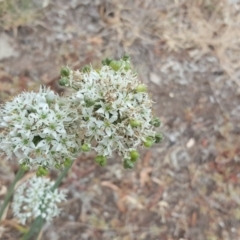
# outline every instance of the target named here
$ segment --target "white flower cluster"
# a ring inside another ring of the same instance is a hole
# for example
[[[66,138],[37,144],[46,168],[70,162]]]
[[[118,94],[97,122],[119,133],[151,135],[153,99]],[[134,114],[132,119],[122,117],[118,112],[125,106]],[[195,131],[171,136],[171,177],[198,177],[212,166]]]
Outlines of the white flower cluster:
[[[147,92],[146,86],[141,83],[135,72],[131,70],[128,58],[120,61],[108,60],[109,62],[101,67],[101,69],[96,70],[89,66],[85,67],[82,71],[73,71],[69,69],[65,69],[66,73],[66,77],[62,79],[62,85],[71,87],[77,91],[71,97],[80,118],[80,129],[84,129],[85,135],[84,140],[87,147],[95,150],[99,156],[96,160],[104,165],[105,159],[112,156],[113,151],[118,152],[126,161],[132,158],[134,163],[137,157],[136,149],[138,145],[143,145],[150,147],[155,141],[156,132],[153,129],[152,103]]]
[[[57,204],[65,200],[65,195],[64,191],[57,190],[56,188],[53,192],[51,189],[54,183],[49,180],[50,179],[39,177],[33,177],[22,184],[18,187],[15,193],[13,200],[12,206],[14,215],[20,222],[20,223],[25,224],[27,220],[31,220],[36,217],[40,216],[47,221],[51,221],[53,217],[58,216],[60,212],[60,210]]]
[[[79,131],[76,131],[76,116],[71,109],[68,99],[60,97],[50,90],[45,88],[40,88],[40,92],[25,92],[16,97],[11,101],[2,106],[0,114],[0,127],[2,130],[0,140],[0,148],[8,157],[17,156],[19,163],[27,167],[38,166],[46,168],[50,168],[57,165],[61,165],[65,159],[74,159],[79,151],[80,147],[80,142]]]
[[[139,156],[137,149],[138,145],[148,147],[161,140],[162,135],[155,132],[154,127],[160,126],[160,121],[152,116],[152,102],[148,95],[146,86],[140,82],[135,72],[131,69],[129,58],[126,56],[118,61],[106,59],[100,69],[96,70],[89,66],[83,68],[82,71],[73,71],[66,67],[62,68],[61,75],[60,84],[75,89],[74,93],[67,97],[60,97],[50,90],[42,87],[38,93],[28,92],[23,93],[1,107],[0,118],[0,126],[3,130],[0,136],[0,150],[6,153],[7,157],[17,156],[22,166],[29,167],[38,166],[38,175],[44,175],[47,169],[54,167],[60,167],[69,163],[77,156],[80,151],[86,152],[90,150],[95,150],[98,155],[95,161],[104,166],[108,157],[115,151],[123,157],[124,161],[124,167],[131,168]]]

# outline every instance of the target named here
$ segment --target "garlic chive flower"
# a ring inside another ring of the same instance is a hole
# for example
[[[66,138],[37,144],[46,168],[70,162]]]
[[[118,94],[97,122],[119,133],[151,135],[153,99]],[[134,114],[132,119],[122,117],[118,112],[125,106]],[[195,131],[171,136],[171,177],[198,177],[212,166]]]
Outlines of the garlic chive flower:
[[[84,139],[88,142],[92,144],[92,149],[96,151],[97,155],[102,157],[97,157],[95,161],[104,166],[105,162],[101,160],[110,157],[115,150],[124,159],[124,165],[127,169],[132,167],[138,156],[133,156],[133,150],[140,146],[150,146],[156,141],[152,140],[155,136],[154,126],[151,122],[153,118],[152,109],[152,101],[149,96],[146,86],[141,83],[137,76],[136,72],[131,69],[130,64],[129,56],[126,56],[118,61],[109,59],[105,59],[101,68],[97,70],[89,66],[88,71],[71,70],[68,79],[68,86],[76,90],[71,96],[71,100],[77,112],[80,124],[79,128],[84,130]]]
[[[6,154],[10,158],[15,155],[18,159],[20,164],[26,167],[40,167],[43,169],[53,168],[56,164],[63,164],[64,158],[70,158],[73,160],[77,155],[81,146],[79,131],[76,127],[75,118],[76,120],[76,115],[72,109],[68,99],[63,97],[61,97],[49,89],[43,87],[37,92],[25,92],[15,97],[12,101],[8,102],[1,106],[0,113],[0,127],[1,131],[0,144],[0,151]],[[44,172],[40,168],[39,175]]]
[[[66,200],[64,191],[56,189],[52,192],[51,188],[53,185],[55,183],[46,178],[38,177],[33,177],[22,184],[18,187],[14,195],[12,206],[14,216],[18,219],[20,223],[25,224],[27,220],[32,220],[40,216],[47,221],[51,221],[54,217],[58,216],[61,211],[58,206],[59,203]]]

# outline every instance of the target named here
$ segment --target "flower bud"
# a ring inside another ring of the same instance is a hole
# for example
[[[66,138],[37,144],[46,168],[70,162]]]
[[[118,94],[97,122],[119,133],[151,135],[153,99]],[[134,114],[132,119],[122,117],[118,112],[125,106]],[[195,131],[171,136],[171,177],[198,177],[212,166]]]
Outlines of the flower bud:
[[[28,171],[30,169],[29,166],[28,166],[24,163],[20,165],[21,169],[25,170],[23,171]]]
[[[102,64],[105,65],[109,66],[112,60],[108,58],[107,58],[103,60],[102,59]]]
[[[61,169],[62,167],[62,165],[57,163],[56,165],[55,163],[55,168],[57,169]]]
[[[85,73],[90,72],[91,68],[89,65],[85,65],[82,69],[82,72]]]
[[[39,167],[38,168],[36,174],[38,177],[42,176],[46,176],[48,174],[48,170],[45,168],[41,166]]]
[[[135,150],[132,150],[130,153],[130,157],[132,162],[136,162],[139,157],[139,153]]]
[[[62,67],[61,70],[61,76],[64,77],[68,77],[70,75],[70,71],[68,67]]]
[[[131,121],[130,119],[130,125],[133,127],[137,127],[141,125],[140,121],[132,119]]]
[[[160,143],[163,139],[164,138],[163,134],[159,133],[156,133],[155,138],[155,143]]]
[[[117,71],[121,68],[122,64],[121,61],[112,60],[110,63],[110,67],[115,71]]]
[[[95,103],[95,101],[89,98],[84,98],[85,104],[86,102],[86,107],[90,107],[94,105]]]
[[[72,164],[72,160],[68,158],[66,158],[64,162],[63,161],[63,165],[66,167],[68,167]]]
[[[124,70],[129,71],[127,70],[131,69],[131,67],[130,62],[124,62]]]
[[[130,56],[128,54],[124,54],[124,56],[122,58],[123,61],[129,61],[130,60]]]
[[[69,81],[67,77],[62,77],[59,81],[59,85],[64,86],[66,86],[69,82]]]
[[[150,121],[150,125],[151,124],[155,127],[160,127],[161,123],[162,122],[158,119],[160,118],[154,118]]]
[[[101,166],[105,166],[106,164],[106,157],[105,157],[101,155],[100,155],[95,158],[95,162],[99,164]]]
[[[49,92],[46,97],[47,101],[51,103],[55,100],[56,96],[53,91],[49,91]]]
[[[138,93],[142,92],[146,92],[147,88],[144,84],[139,84],[136,88],[136,92]]]
[[[123,165],[124,169],[132,169],[134,166],[133,162],[129,159],[124,159]]]
[[[147,137],[145,142],[143,143],[145,147],[149,148],[150,147],[154,144],[154,141],[152,137]]]
[[[88,152],[90,149],[89,145],[88,144],[84,144],[81,146],[81,150],[84,152]]]

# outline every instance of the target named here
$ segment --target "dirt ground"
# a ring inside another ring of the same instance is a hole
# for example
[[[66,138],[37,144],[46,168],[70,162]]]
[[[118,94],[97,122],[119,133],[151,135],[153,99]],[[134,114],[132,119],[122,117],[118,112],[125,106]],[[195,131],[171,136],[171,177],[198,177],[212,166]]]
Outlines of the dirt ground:
[[[90,63],[94,66],[100,65],[102,59],[106,57],[120,58],[124,53],[129,53],[141,80],[146,83],[155,102],[154,111],[162,122],[161,130],[165,136],[165,140],[148,151],[141,150],[141,159],[133,170],[123,170],[119,157],[114,157],[105,168],[95,165],[92,155],[81,156],[75,161],[71,170],[61,186],[68,189],[68,200],[62,205],[63,210],[61,216],[43,227],[41,240],[100,240],[140,240],[240,240],[240,49],[240,1],[210,0],[174,0],[124,0],[120,1],[82,0],[42,0],[2,0],[0,4],[0,102],[8,101],[12,96],[24,90],[37,90],[42,83],[61,94],[65,94],[57,83],[61,66],[66,65],[76,69]],[[11,240],[21,239],[21,232],[9,209],[8,213],[0,228],[0,239]],[[14,160],[6,162],[2,157],[0,161],[1,200],[5,192],[6,188],[13,179],[18,167]],[[57,172],[51,172],[52,178],[56,177]]]

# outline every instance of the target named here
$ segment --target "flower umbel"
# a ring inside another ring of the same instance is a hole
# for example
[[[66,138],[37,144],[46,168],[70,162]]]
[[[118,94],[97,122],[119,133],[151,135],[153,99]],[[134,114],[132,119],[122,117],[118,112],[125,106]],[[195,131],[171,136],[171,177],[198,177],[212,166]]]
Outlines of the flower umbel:
[[[16,97],[10,102],[8,102],[1,107],[0,120],[0,126],[3,130],[0,140],[0,148],[9,158],[15,155],[19,159],[19,163],[27,167],[31,167],[35,166],[47,168],[51,168],[57,164],[62,164],[65,158],[75,158],[80,149],[80,142],[79,131],[76,131],[76,126],[75,121],[76,117],[70,106],[68,99],[59,96],[49,89],[41,88],[39,92],[25,92]]]
[[[31,220],[40,216],[47,221],[51,221],[53,217],[58,216],[60,212],[60,210],[57,204],[65,200],[65,196],[64,192],[57,189],[53,191],[51,189],[54,183],[47,178],[37,177],[33,177],[22,184],[18,187],[16,191],[14,196],[12,205],[14,216],[18,219],[20,223],[25,224],[27,220]]]
[[[138,78],[136,72],[131,69],[129,56],[125,56],[118,61],[109,59],[104,59],[102,68],[95,70],[89,65],[86,72],[86,66],[82,70],[73,71],[68,68],[68,77],[66,86],[72,88],[77,91],[71,95],[71,99],[78,114],[79,122],[79,128],[84,130],[84,141],[88,144],[96,151],[98,155],[107,158],[112,156],[114,150],[126,160],[131,162],[125,166],[132,166],[132,160],[136,161],[138,157],[132,157],[133,153],[138,145],[149,147],[153,145],[156,133],[153,128],[160,126],[160,121],[153,117],[152,112],[152,101],[147,92],[147,88]]]

